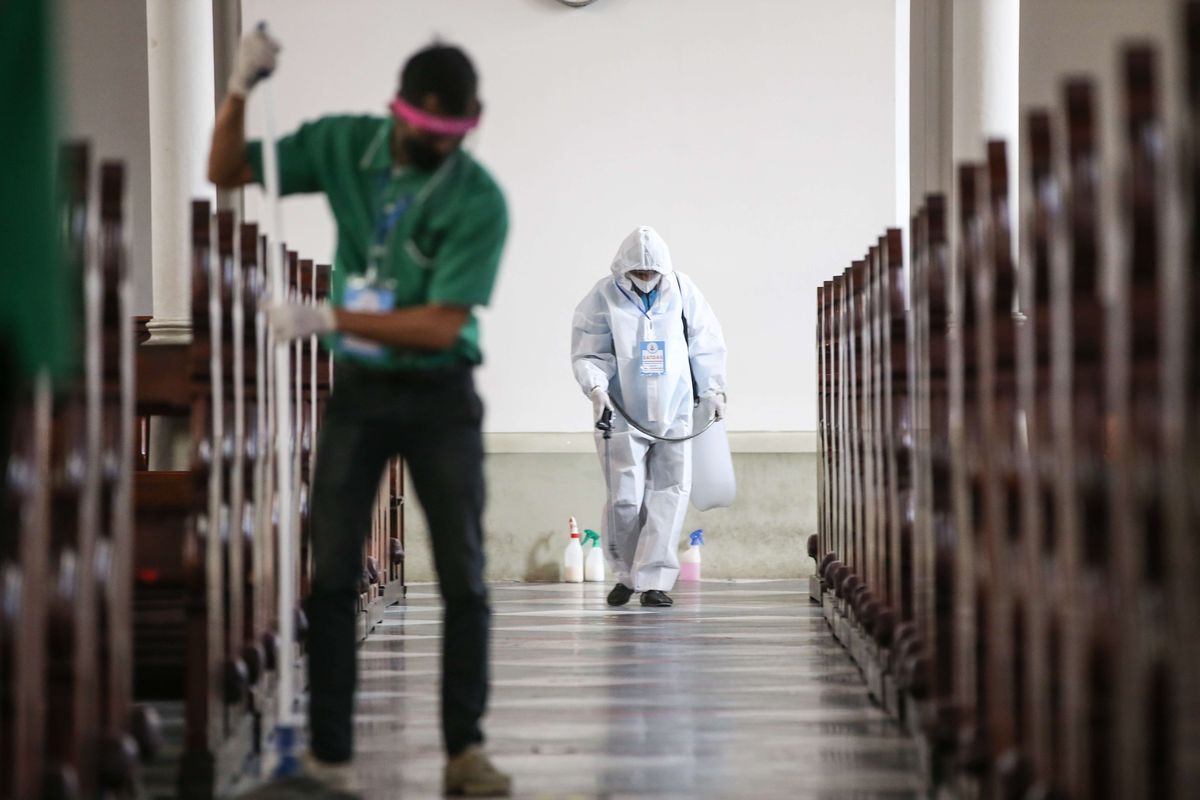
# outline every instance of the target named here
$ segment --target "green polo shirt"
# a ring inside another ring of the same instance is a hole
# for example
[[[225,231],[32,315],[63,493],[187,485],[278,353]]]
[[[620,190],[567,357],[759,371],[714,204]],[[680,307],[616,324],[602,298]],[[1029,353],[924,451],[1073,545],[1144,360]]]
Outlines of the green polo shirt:
[[[281,194],[324,193],[337,225],[337,244],[332,282],[332,303],[341,307],[348,277],[367,272],[374,243],[379,242],[378,276],[394,284],[397,309],[435,304],[473,307],[490,301],[507,232],[507,210],[503,194],[489,173],[468,154],[460,150],[436,172],[397,168],[391,157],[392,118],[370,116],[327,116],[305,124],[278,142]],[[472,313],[456,343],[448,350],[437,352],[388,348],[383,358],[365,362],[394,369],[429,369],[482,362],[478,321]],[[247,144],[247,157],[260,184],[263,176],[261,141]],[[340,337],[332,336],[326,344],[346,358],[361,360],[356,354],[341,351]],[[388,210],[398,205],[409,209],[387,226]]]
[[[54,151],[60,132],[56,124],[55,13],[60,4],[33,0],[0,1],[0,74],[22,78],[0,82],[0,105],[7,113],[0,130],[0,150],[5,156],[5,176],[0,182],[0,241],[4,241],[4,257],[0,264],[0,346],[0,370],[10,367],[0,378],[0,397],[45,369],[55,379],[72,375],[79,362],[78,329],[80,290],[79,264],[66,264],[59,234],[61,208],[56,204]]]

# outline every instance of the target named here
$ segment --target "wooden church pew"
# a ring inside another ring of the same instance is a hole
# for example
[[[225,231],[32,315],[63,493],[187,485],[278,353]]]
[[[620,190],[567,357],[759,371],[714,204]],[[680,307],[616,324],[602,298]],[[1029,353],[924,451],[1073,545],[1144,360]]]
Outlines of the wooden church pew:
[[[277,510],[272,504],[271,358],[263,319],[265,238],[202,201],[192,205],[194,338],[190,345],[143,347],[146,320],[132,317],[122,165],[105,161],[95,182],[86,147],[66,147],[62,156],[64,261],[77,289],[80,369],[58,388],[43,379],[17,399],[0,513],[7,535],[0,547],[0,797],[82,797],[132,792],[139,763],[163,756],[180,797],[216,797],[263,746],[262,733],[274,723],[274,674],[296,661],[278,649],[275,625]],[[364,602],[364,620],[404,595],[403,467],[397,461],[381,477],[380,516],[363,556],[370,587]],[[296,403],[295,455],[299,485],[310,480],[321,414],[333,382],[333,362],[314,340],[297,344]],[[190,435],[187,469],[150,470],[149,417],[185,419]],[[315,303],[329,296],[330,268],[306,262],[303,280],[296,257],[296,297]],[[169,744],[158,712],[179,716],[183,741]]]
[[[1177,224],[1180,238],[1174,251],[1183,259],[1178,292],[1174,292],[1182,306],[1180,314],[1183,334],[1177,349],[1185,364],[1171,363],[1166,374],[1182,374],[1184,380],[1167,394],[1169,412],[1183,418],[1183,435],[1167,442],[1170,544],[1169,600],[1173,612],[1172,657],[1175,675],[1172,697],[1175,713],[1170,723],[1178,756],[1170,767],[1175,786],[1185,787],[1200,784],[1200,682],[1187,678],[1189,665],[1200,663],[1200,638],[1193,635],[1200,623],[1200,549],[1194,533],[1200,529],[1200,493],[1194,492],[1194,476],[1200,475],[1200,245],[1200,39],[1200,3],[1193,0],[1184,5],[1181,23],[1184,80],[1172,99],[1180,104],[1185,122],[1180,146],[1181,158]]]
[[[1069,373],[1070,348],[1069,325],[1060,300],[1070,276],[1067,268],[1066,227],[1061,203],[1062,186],[1055,155],[1062,138],[1048,109],[1037,109],[1027,116],[1028,181],[1022,186],[1028,197],[1019,291],[1020,305],[1026,322],[1020,329],[1019,380],[1020,404],[1025,413],[1026,435],[1018,456],[1021,479],[1021,519],[1024,554],[1018,563],[1026,578],[1023,590],[1030,612],[1020,647],[1024,648],[1023,752],[1028,761],[1030,791],[1049,792],[1056,766],[1061,760],[1063,710],[1062,649],[1064,608],[1068,602],[1061,543],[1064,520],[1059,517],[1060,453],[1067,432],[1062,423],[1069,414],[1069,389],[1060,376]]]
[[[912,444],[912,418],[908,382],[909,334],[905,297],[904,264],[904,245],[899,229],[888,230],[879,276],[881,356],[881,389],[884,473],[884,505],[887,580],[881,607],[874,621],[872,634],[880,650],[881,661],[888,665],[894,644],[895,627],[911,612],[911,581],[905,566],[911,550],[906,547],[906,520],[912,509],[910,452]],[[895,709],[893,676],[884,679],[885,703]]]
[[[0,570],[5,600],[0,629],[0,797],[81,797],[131,790],[138,759],[152,757],[156,733],[151,715],[131,705],[129,635],[130,491],[133,460],[132,439],[132,325],[128,321],[130,295],[124,220],[124,165],[103,161],[96,182],[87,145],[71,144],[61,150],[63,259],[80,322],[75,334],[79,366],[53,390],[41,379],[15,412],[13,445],[5,486],[4,529],[13,532],[0,553]]]
[[[223,793],[255,754],[262,753],[278,712],[274,681],[280,669],[300,669],[297,654],[278,651],[276,588],[283,576],[276,561],[280,510],[273,491],[276,435],[289,437],[299,549],[295,573],[289,576],[306,595],[310,571],[309,493],[322,414],[334,381],[334,362],[314,338],[291,343],[292,428],[282,432],[275,417],[274,354],[268,340],[264,314],[267,247],[281,247],[226,211],[214,214],[206,200],[193,203],[193,341],[183,349],[145,347],[144,369],[163,367],[174,380],[186,379],[187,392],[153,379],[149,391],[139,394],[139,414],[167,414],[188,420],[191,462],[186,471],[138,471],[137,687],[165,710],[179,705],[185,733],[173,780],[182,796],[211,797]],[[403,597],[403,484],[401,467],[396,463],[381,477],[380,512],[364,552],[364,590],[360,629],[364,636],[382,617],[384,607]],[[331,270],[282,248],[290,300],[312,304],[328,299]],[[301,606],[296,609],[297,640],[302,645],[306,622]],[[188,364],[185,371],[168,361]]]
[[[819,589],[834,632],[862,667],[872,694],[919,735],[930,781],[971,797],[1179,797],[1198,770],[1197,589],[1196,491],[1197,345],[1196,229],[1200,53],[1200,3],[1187,3],[1185,21],[1186,112],[1178,149],[1165,126],[1161,47],[1132,43],[1122,53],[1120,108],[1099,109],[1092,80],[1077,76],[1065,82],[1061,109],[1035,110],[1027,119],[1029,161],[1022,242],[1012,239],[1008,143],[991,142],[985,161],[958,169],[957,249],[948,248],[946,200],[930,196],[914,216],[909,309],[904,306],[902,261],[883,240],[818,293],[820,481]],[[1099,139],[1101,113],[1121,114],[1123,138],[1115,143]]]

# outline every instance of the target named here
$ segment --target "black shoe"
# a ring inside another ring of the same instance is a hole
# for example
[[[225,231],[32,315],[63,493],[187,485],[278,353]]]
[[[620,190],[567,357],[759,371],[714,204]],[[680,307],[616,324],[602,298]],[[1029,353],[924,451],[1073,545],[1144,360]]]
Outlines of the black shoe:
[[[658,590],[650,590],[642,593],[641,598],[641,605],[651,607],[669,607],[673,605],[673,601],[665,592]]]
[[[608,605],[613,606],[622,606],[628,603],[635,591],[618,582],[608,595],[607,600]]]

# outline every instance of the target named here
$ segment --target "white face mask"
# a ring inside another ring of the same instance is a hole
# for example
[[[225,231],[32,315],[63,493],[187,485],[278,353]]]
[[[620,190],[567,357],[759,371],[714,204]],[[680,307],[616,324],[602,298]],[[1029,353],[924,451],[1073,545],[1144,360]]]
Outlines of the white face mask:
[[[661,275],[656,274],[650,281],[644,281],[631,274],[628,276],[633,283],[644,295],[650,292],[660,283]]]

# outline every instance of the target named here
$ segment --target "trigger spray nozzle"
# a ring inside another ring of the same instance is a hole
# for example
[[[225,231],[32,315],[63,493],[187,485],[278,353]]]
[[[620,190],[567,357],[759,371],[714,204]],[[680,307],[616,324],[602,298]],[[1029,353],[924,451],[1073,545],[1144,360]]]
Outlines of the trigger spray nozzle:
[[[604,434],[603,438],[607,439],[611,439],[613,428],[613,410],[606,408],[603,412],[600,419],[596,424],[596,429],[600,431]]]
[[[703,533],[703,529],[698,529],[690,534],[690,542],[691,546],[698,546],[704,544]]]
[[[600,535],[595,531],[587,528],[584,532],[582,543],[584,547],[590,540],[594,547],[600,547]]]

